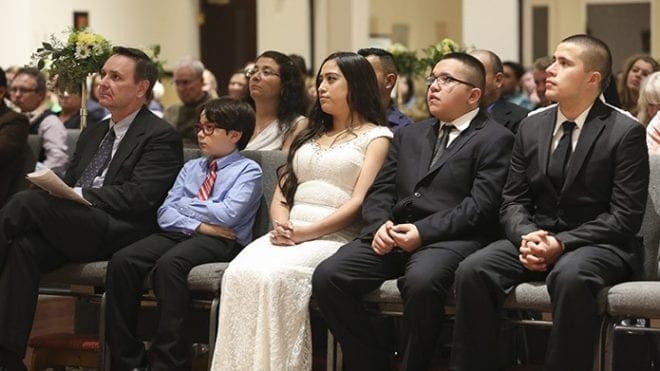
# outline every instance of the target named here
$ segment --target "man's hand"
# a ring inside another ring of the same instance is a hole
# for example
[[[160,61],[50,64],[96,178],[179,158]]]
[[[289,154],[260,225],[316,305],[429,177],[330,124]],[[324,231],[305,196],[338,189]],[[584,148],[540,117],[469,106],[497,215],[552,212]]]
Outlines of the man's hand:
[[[372,248],[374,252],[378,255],[384,255],[390,252],[396,245],[396,244],[390,235],[390,231],[394,224],[388,220],[377,230],[372,241]]]
[[[557,239],[546,231],[542,230],[538,230],[522,236],[521,245],[519,249],[520,254],[518,258],[527,269],[537,271],[547,271],[548,267],[556,262],[563,252],[563,248]]]
[[[417,228],[414,224],[409,223],[405,224],[400,224],[392,226],[389,230],[389,234],[396,244],[399,247],[405,251],[412,252],[421,246],[422,241],[419,232]]]

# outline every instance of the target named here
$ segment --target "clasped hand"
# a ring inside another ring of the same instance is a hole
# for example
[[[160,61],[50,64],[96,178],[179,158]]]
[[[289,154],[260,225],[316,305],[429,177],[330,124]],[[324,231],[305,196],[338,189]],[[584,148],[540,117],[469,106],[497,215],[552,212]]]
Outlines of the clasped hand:
[[[409,223],[396,225],[391,221],[387,220],[376,232],[372,241],[372,250],[378,255],[384,255],[390,252],[394,247],[398,247],[407,252],[411,252],[417,249],[421,244],[421,237],[417,228],[414,224]]]
[[[521,245],[519,249],[519,259],[525,268],[534,271],[547,271],[549,266],[556,262],[563,252],[562,246],[556,238],[544,230],[538,230],[522,236]]]
[[[308,240],[305,226],[294,226],[290,221],[284,222],[280,222],[274,219],[274,229],[270,233],[270,240],[273,245],[286,246],[292,246],[298,243]]]

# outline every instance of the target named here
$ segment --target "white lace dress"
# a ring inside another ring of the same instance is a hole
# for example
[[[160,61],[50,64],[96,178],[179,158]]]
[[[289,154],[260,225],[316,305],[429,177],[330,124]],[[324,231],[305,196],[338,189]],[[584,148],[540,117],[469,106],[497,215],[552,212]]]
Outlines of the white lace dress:
[[[354,238],[359,231],[360,223],[355,223],[348,228],[324,237],[292,246],[276,246],[271,244],[268,235],[263,236],[247,246],[230,264],[223,277],[217,342],[213,358],[212,370],[312,370],[311,336],[308,306],[311,293],[311,276],[315,267],[340,247]],[[368,144],[374,139],[380,137],[392,137],[390,130],[384,127],[377,127],[360,134],[356,138],[327,149],[321,149],[313,142],[303,145],[296,154],[293,165],[299,182],[289,220],[295,225],[310,224],[325,218],[350,199],[352,192],[361,170]]]

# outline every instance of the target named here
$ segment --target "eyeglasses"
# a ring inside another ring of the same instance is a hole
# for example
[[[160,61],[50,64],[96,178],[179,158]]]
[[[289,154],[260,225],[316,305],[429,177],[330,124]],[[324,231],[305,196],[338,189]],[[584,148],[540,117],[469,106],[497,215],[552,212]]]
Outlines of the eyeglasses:
[[[245,71],[246,77],[250,78],[260,73],[262,77],[267,78],[268,78],[272,76],[276,76],[280,77],[281,75],[268,68],[261,69],[255,68]]]
[[[196,135],[197,134],[201,131],[204,135],[208,136],[213,135],[215,130],[218,129],[223,129],[213,124],[215,123],[206,123],[204,124],[200,123],[194,128],[195,130]]]
[[[16,94],[20,93],[21,94],[25,94],[38,91],[38,89],[34,88],[27,88],[17,87],[13,87],[9,89],[9,90],[11,94]]]
[[[458,79],[448,74],[441,74],[438,76],[431,75],[426,78],[426,83],[427,87],[431,87],[433,85],[438,81],[441,86],[445,86],[455,82],[467,85],[471,87],[476,88],[475,84],[462,80]]]

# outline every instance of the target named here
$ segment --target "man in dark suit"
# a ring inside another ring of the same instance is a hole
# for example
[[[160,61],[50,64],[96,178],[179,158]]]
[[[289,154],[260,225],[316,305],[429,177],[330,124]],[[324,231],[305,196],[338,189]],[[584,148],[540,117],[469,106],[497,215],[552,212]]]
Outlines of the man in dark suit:
[[[89,128],[81,134],[72,163],[65,176],[65,182],[91,202],[91,206],[52,196],[41,190],[30,190],[16,194],[0,212],[0,311],[0,370],[24,370],[22,361],[36,306],[40,274],[54,269],[68,262],[83,262],[107,259],[113,252],[153,232],[156,226],[156,209],[162,202],[182,164],[182,143],[179,135],[171,126],[151,113],[146,107],[157,72],[155,64],[140,50],[117,47],[101,70],[102,78],[99,97],[101,104],[111,112],[111,118]]]
[[[403,336],[403,370],[425,370],[432,361],[439,335],[445,298],[452,285],[455,270],[461,260],[493,240],[498,231],[497,214],[514,136],[500,125],[491,120],[479,106],[485,73],[482,64],[472,56],[453,52],[437,63],[428,79],[427,101],[433,118],[402,128],[396,133],[386,161],[363,204],[362,215],[365,225],[360,236],[319,265],[313,276],[313,295],[330,328],[341,344],[348,370],[382,370],[388,368],[391,355],[378,344],[361,301],[362,295],[379,287],[385,280],[399,277],[398,285],[404,299]]]
[[[462,262],[456,274],[457,306],[452,364],[458,370],[497,370],[498,313],[507,294],[519,282],[545,280],[553,304],[553,323],[546,355],[545,370],[591,370],[599,331],[597,295],[602,288],[628,279],[640,266],[641,244],[636,235],[640,228],[646,202],[649,170],[644,128],[637,122],[603,103],[598,97],[609,81],[611,70],[611,53],[602,41],[586,35],[574,35],[563,40],[557,47],[553,57],[554,63],[547,68],[546,96],[558,103],[523,120],[514,147],[500,215],[507,239],[495,242]]]
[[[503,81],[504,79],[502,62],[498,56],[491,51],[478,49],[469,53],[476,58],[483,64],[486,71],[485,84],[485,90],[481,102],[481,106],[485,108],[494,120],[507,128],[515,134],[521,121],[526,117],[529,112],[527,109],[501,98]]]
[[[4,205],[11,195],[17,191],[25,188],[25,175],[30,167],[34,168],[35,159],[27,143],[29,124],[27,117],[19,114],[10,109],[5,103],[4,99],[7,88],[7,80],[4,70],[0,69],[0,175],[0,208]]]

